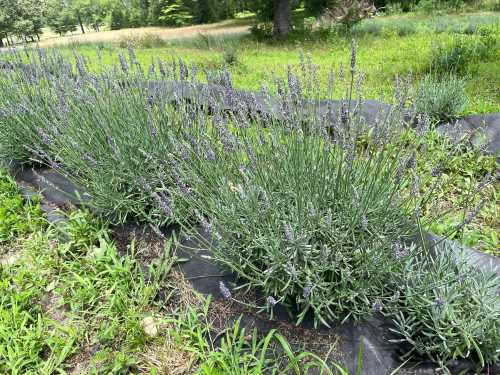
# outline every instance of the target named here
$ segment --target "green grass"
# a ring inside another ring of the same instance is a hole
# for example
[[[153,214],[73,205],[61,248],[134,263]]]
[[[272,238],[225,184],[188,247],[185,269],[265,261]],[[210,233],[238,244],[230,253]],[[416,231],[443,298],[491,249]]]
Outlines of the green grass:
[[[136,258],[137,248],[135,242],[130,243],[126,254],[120,253],[109,237],[109,227],[87,212],[78,210],[69,212],[67,224],[56,227],[38,224],[45,222],[42,213],[23,202],[14,183],[5,173],[0,173],[0,208],[13,207],[15,211],[29,209],[29,215],[18,215],[9,222],[12,228],[22,227],[23,231],[11,231],[9,239],[0,243],[0,374],[44,374],[65,373],[78,368],[86,374],[172,373],[183,374],[262,374],[265,368],[288,368],[298,374],[305,373],[308,367],[324,367],[327,374],[331,373],[320,358],[311,353],[303,352],[295,355],[282,335],[273,330],[263,338],[254,332],[246,332],[238,323],[217,335],[222,339],[220,348],[216,350],[211,339],[213,328],[209,321],[211,303],[175,284],[170,271],[177,258],[170,252],[170,242],[166,246],[162,257],[152,261],[148,266],[140,265]],[[192,293],[189,302],[179,297],[184,293]],[[160,289],[168,298],[158,299]]]
[[[12,238],[17,235],[21,235],[33,230],[42,226],[42,221],[40,218],[40,209],[37,200],[27,203],[19,196],[17,188],[13,179],[0,170],[0,244]]]
[[[137,48],[136,53],[139,61],[145,68],[156,59],[170,60],[174,56],[195,64],[202,70],[219,70],[224,64],[223,56],[225,50],[236,48],[239,62],[229,68],[233,75],[233,80],[236,87],[247,90],[258,90],[263,82],[272,80],[274,73],[280,76],[285,76],[288,65],[298,66],[300,54],[310,55],[314,63],[318,65],[318,78],[327,79],[329,70],[333,67],[337,71],[341,63],[345,68],[349,63],[351,37],[333,32],[301,32],[288,42],[258,42],[249,36],[201,37],[175,41],[169,41],[158,47],[150,48]],[[363,87],[365,97],[376,99],[382,97],[388,101],[392,96],[396,75],[405,76],[411,73],[415,82],[428,72],[433,49],[436,45],[451,42],[456,34],[450,25],[500,24],[500,17],[495,13],[480,13],[469,15],[443,15],[438,18],[416,14],[381,17],[366,21],[358,26],[353,36],[358,44],[358,69],[366,75]],[[479,62],[474,73],[467,77],[466,92],[469,98],[469,103],[463,114],[496,112],[500,112],[500,97],[498,90],[500,83],[500,71],[496,62],[498,53],[489,60]],[[101,53],[104,64],[115,64],[117,52],[126,52],[116,44],[76,44],[70,47],[60,47],[64,54],[70,54],[74,48],[95,61],[97,47],[103,48]],[[407,36],[405,34],[409,24],[413,25]],[[342,94],[343,87],[338,87],[337,96]],[[440,27],[447,32],[435,32]],[[473,39],[478,37],[472,35],[464,36]]]

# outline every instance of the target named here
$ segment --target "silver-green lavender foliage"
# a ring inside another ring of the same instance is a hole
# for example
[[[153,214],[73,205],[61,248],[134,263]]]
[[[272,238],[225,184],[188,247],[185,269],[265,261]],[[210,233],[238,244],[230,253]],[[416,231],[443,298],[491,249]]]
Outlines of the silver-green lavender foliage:
[[[168,164],[170,151],[176,147],[175,135],[182,128],[188,128],[186,118],[190,117],[190,124],[196,122],[196,113],[181,106],[174,108],[171,104],[174,92],[168,96],[158,88],[165,79],[172,79],[172,67],[167,68],[162,64],[161,73],[157,66],[150,70],[148,77],[133,63],[133,54],[130,59],[120,58],[120,67],[116,66],[97,75],[87,71],[86,61],[77,55],[75,67],[57,54],[47,54],[40,50],[37,54],[15,55],[16,69],[4,72],[0,77],[3,116],[0,120],[0,154],[3,159],[11,159],[23,163],[41,162],[49,165],[85,188],[91,199],[92,206],[100,212],[118,222],[123,222],[131,218],[157,223],[172,222],[174,203],[169,196],[168,185],[175,182],[174,167],[167,171],[157,168],[158,164]],[[160,83],[156,85],[148,85],[147,79]],[[177,206],[177,214],[182,216],[182,207]],[[159,157],[161,163],[153,163]]]
[[[468,359],[481,368],[488,364],[496,364],[500,358],[500,278],[492,271],[481,270],[472,265],[460,248],[456,245],[447,241],[438,246],[435,258],[425,257],[416,262],[414,257],[409,257],[402,273],[397,276],[400,287],[394,300],[387,308],[395,323],[396,342],[400,342],[408,351],[431,359],[445,366],[451,360]]]
[[[457,117],[462,114],[468,103],[468,99],[465,92],[465,80],[451,74],[441,77],[437,77],[433,75],[427,75],[423,78],[418,87],[415,100],[415,108],[418,113],[423,113],[438,121],[446,121]]]

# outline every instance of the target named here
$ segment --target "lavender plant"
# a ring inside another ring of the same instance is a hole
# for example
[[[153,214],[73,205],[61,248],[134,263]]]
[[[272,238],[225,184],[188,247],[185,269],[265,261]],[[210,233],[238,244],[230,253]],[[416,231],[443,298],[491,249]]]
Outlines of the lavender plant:
[[[395,327],[392,329],[396,336],[394,341],[400,343],[407,351],[406,356],[416,354],[432,359],[445,368],[450,361],[461,359],[468,359],[480,369],[487,364],[495,364],[500,358],[499,350],[500,344],[499,327],[500,317],[499,277],[493,271],[484,271],[472,266],[463,251],[451,242],[444,242],[438,247],[435,258],[421,258],[418,262],[410,258],[406,261],[403,272],[397,276],[400,287],[393,301],[386,309],[395,322]]]
[[[118,222],[123,222],[131,217],[159,224],[175,220],[173,216],[175,203],[169,198],[168,183],[179,183],[174,167],[168,164],[169,154],[177,147],[176,134],[195,127],[197,114],[177,100],[175,91],[165,90],[166,78],[171,79],[176,67],[168,69],[162,64],[150,68],[147,78],[134,59],[134,54],[131,49],[129,58],[120,57],[120,66],[96,75],[87,70],[85,60],[76,54],[74,68],[63,60],[58,65],[50,63],[56,58],[50,54],[28,55],[29,65],[34,74],[26,76],[21,68],[2,76],[3,93],[8,113],[2,120],[0,128],[2,157],[26,163],[35,161],[47,164],[87,190],[94,208]],[[183,218],[182,207],[176,207],[177,214]],[[12,113],[12,108],[23,108],[22,112]],[[15,55],[20,65],[24,59]],[[153,163],[152,159],[160,159],[161,163]],[[187,68],[181,64],[181,73]],[[189,117],[189,126],[185,120]],[[171,103],[176,102],[175,108]]]
[[[202,228],[199,232],[195,226],[185,226],[190,235],[199,237],[212,251],[217,259],[228,266],[245,280],[250,287],[262,289],[265,295],[290,307],[296,313],[298,323],[311,315],[317,324],[329,325],[331,321],[365,317],[373,312],[374,307],[390,298],[395,287],[392,275],[398,273],[407,251],[405,245],[415,233],[417,207],[428,198],[417,193],[414,150],[409,138],[405,138],[405,145],[395,143],[407,131],[404,111],[398,106],[383,114],[383,119],[367,127],[359,111],[362,101],[351,99],[356,94],[355,55],[353,51],[347,99],[342,102],[338,111],[331,109],[325,114],[311,105],[304,93],[314,97],[318,86],[302,87],[298,76],[289,70],[288,85],[278,81],[280,121],[272,121],[264,126],[249,126],[237,117],[214,116],[213,131],[203,135],[204,144],[198,144],[185,161],[181,172],[194,191],[186,202],[198,216]],[[315,69],[306,63],[303,71],[310,74]]]

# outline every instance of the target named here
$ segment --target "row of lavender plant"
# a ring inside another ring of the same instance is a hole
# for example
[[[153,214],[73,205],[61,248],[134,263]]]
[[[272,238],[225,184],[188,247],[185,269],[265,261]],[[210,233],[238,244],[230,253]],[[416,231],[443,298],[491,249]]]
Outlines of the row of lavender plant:
[[[450,293],[437,274],[431,283],[422,276],[426,272],[405,273],[426,250],[419,239],[428,223],[422,222],[422,212],[432,210],[432,188],[423,190],[415,167],[416,155],[429,122],[408,112],[405,82],[399,80],[395,107],[386,108],[367,121],[363,117],[362,76],[356,74],[356,54],[354,48],[350,67],[330,76],[327,89],[321,89],[314,64],[302,58],[297,74],[290,68],[285,81],[277,77],[272,88],[263,88],[257,96],[234,91],[228,71],[207,74],[208,85],[202,85],[195,69],[180,61],[168,65],[160,61],[143,70],[131,49],[128,58],[120,55],[119,65],[92,72],[84,58],[75,54],[75,67],[57,54],[13,52],[12,69],[0,73],[0,154],[2,158],[48,164],[86,189],[96,210],[119,223],[131,218],[149,222],[157,227],[174,221],[212,250],[215,258],[235,271],[250,288],[259,288],[265,297],[261,304],[270,311],[279,302],[296,312],[298,323],[311,315],[318,325],[382,312],[396,317],[397,330],[408,346],[445,364],[446,360],[467,357],[484,363],[498,360],[495,335],[500,309],[497,295],[498,279],[470,274],[457,284],[458,294]],[[406,301],[415,301],[411,291],[413,276],[422,279],[429,296],[408,308]],[[332,93],[334,84],[346,85],[346,98],[336,103],[319,101],[319,92]],[[485,322],[468,326],[471,309],[475,309]],[[478,299],[470,299],[473,284],[485,293]],[[422,336],[432,338],[418,346],[414,344]],[[231,290],[222,284],[225,296],[231,298]],[[443,171],[434,166],[436,177]]]

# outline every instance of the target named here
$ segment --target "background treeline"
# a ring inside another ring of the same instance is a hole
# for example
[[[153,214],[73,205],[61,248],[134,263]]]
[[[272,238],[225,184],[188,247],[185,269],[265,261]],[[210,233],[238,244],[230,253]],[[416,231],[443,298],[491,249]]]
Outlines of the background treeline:
[[[420,4],[456,6],[466,3],[480,2],[477,0],[317,0],[0,0],[0,48],[15,41],[33,42],[40,38],[44,27],[48,27],[54,32],[61,35],[79,30],[84,33],[90,30],[100,31],[103,26],[109,29],[150,26],[179,26],[214,22],[231,18],[242,12],[253,12],[259,21],[270,21],[276,36],[286,36],[292,29],[293,13],[300,9],[303,16],[317,16],[328,10],[340,11],[336,18],[348,16],[356,20],[361,7],[374,6],[378,9],[396,5],[403,11],[411,9]]]

